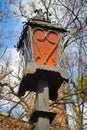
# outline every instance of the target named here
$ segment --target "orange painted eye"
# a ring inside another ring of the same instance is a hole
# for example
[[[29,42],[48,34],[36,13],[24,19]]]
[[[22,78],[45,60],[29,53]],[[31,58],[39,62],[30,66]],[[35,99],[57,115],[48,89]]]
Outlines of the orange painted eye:
[[[33,32],[34,36],[36,40],[42,42],[46,39],[44,30],[42,29],[35,29]]]
[[[49,31],[47,34],[47,40],[50,42],[48,43],[55,44],[58,42],[59,38],[57,33],[53,31]]]

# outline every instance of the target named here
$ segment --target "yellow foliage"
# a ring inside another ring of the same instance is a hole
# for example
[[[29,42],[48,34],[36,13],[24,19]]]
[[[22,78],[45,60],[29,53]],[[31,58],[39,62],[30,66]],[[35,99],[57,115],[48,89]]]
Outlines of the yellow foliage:
[[[78,90],[85,89],[87,88],[87,76],[83,77],[81,77],[77,79],[76,89]]]

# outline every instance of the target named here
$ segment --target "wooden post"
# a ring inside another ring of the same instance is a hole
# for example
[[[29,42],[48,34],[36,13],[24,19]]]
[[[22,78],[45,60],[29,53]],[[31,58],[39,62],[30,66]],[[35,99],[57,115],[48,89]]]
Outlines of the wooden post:
[[[49,98],[49,87],[47,82],[40,80],[38,83],[37,93],[36,102],[36,110],[37,110],[42,113],[43,111],[44,115],[42,114],[39,115],[38,120],[36,124],[36,126],[35,130],[49,130],[49,121],[50,123],[49,119],[45,113],[46,111],[46,113],[49,112],[49,106],[48,102]]]

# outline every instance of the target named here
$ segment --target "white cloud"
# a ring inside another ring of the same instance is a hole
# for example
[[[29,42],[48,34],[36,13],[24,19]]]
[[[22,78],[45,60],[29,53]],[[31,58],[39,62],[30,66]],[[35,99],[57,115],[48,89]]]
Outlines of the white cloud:
[[[22,74],[22,72],[21,74],[23,67],[22,69],[21,63],[20,65],[21,60],[19,56],[19,52],[17,52],[17,50],[13,47],[7,49],[6,57],[5,57],[8,62],[8,66],[6,66],[8,70],[8,71],[12,71],[12,76],[11,74],[7,76],[4,80],[8,81],[6,80],[8,80],[12,83],[10,84],[14,86],[15,82],[16,83],[18,84],[20,81],[18,78],[19,75],[21,78]],[[4,60],[1,64],[5,63],[3,64],[5,65],[6,60],[5,62]]]
[[[17,52],[17,50],[13,47],[9,48],[7,50],[7,55],[10,59],[11,61],[12,69],[13,67],[15,71],[16,67],[17,69],[18,63],[20,61],[19,52]]]

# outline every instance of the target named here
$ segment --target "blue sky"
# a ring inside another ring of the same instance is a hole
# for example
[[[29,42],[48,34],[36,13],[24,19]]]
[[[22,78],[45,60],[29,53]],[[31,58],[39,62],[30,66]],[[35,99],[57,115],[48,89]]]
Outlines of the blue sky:
[[[8,16],[5,17],[7,18],[3,17],[3,19],[0,23],[0,30],[2,33],[0,35],[1,35],[1,39],[0,43],[4,45],[4,43],[7,47],[11,47],[15,45],[16,45],[19,39],[20,34],[22,29],[22,20],[23,19],[19,20],[14,17],[13,16],[11,12],[10,6],[8,6],[7,2],[6,4],[7,0],[3,0],[2,2],[1,0],[1,5],[0,10],[1,12],[5,11],[3,12],[7,13]]]

